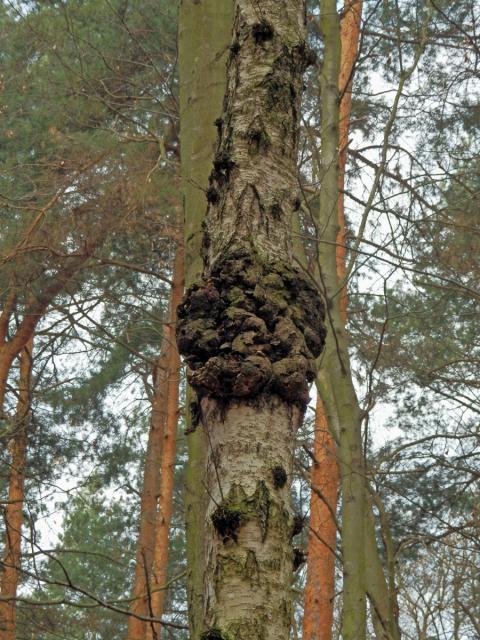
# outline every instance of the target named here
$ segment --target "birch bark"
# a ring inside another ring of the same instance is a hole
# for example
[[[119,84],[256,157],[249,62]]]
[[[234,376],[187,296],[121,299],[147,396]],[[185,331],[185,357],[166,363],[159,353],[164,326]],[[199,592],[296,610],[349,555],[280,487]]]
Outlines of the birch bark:
[[[308,385],[315,377],[314,359],[318,356],[324,343],[323,308],[317,292],[292,265],[292,212],[300,205],[296,172],[297,134],[303,71],[312,59],[305,42],[305,7],[301,0],[266,0],[261,5],[251,0],[235,0],[234,29],[227,70],[227,87],[222,118],[218,122],[219,136],[207,196],[209,202],[203,240],[204,268],[202,282],[189,288],[179,311],[177,341],[189,367],[189,380],[200,398],[200,418],[206,433],[207,451],[204,481],[208,501],[206,513],[204,603],[204,640],[217,638],[260,640],[287,639],[291,628],[291,576],[299,557],[292,545],[293,516],[290,501],[294,437],[308,399]]]

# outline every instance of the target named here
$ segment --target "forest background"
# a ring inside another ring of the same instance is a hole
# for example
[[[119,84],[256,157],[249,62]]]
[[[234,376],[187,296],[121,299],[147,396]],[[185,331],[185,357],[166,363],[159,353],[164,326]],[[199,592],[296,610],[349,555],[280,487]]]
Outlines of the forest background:
[[[187,231],[184,245],[184,206],[204,214],[213,148],[224,89],[225,64],[231,42],[231,22],[223,3],[158,0],[69,0],[0,3],[0,379],[2,408],[0,428],[0,537],[4,546],[2,596],[4,616],[13,614],[4,592],[17,580],[12,639],[133,639],[135,619],[146,637],[187,638],[195,589],[190,568],[195,550],[185,536],[185,481],[192,488],[191,404],[174,345],[174,309],[181,295],[183,251],[187,252],[186,279],[189,285],[201,269],[198,236]],[[335,162],[346,161],[344,186],[345,234],[331,238],[317,213],[330,176],[324,123],[328,113],[327,92],[319,89],[330,49],[322,21],[333,6],[342,22],[353,7],[310,1],[306,4],[309,45],[316,55],[306,72],[298,160],[299,204],[295,230],[297,262],[316,277],[316,263],[334,258],[343,269],[337,291],[347,290],[346,339],[361,414],[359,464],[364,465],[372,536],[385,594],[385,616],[373,588],[366,588],[366,637],[434,639],[472,639],[480,636],[479,533],[479,217],[479,6],[475,1],[371,0],[351,3],[362,23],[349,79],[353,79],[348,135]],[[320,524],[313,526],[309,511],[326,487],[311,486],[309,471],[318,456],[319,406],[316,390],[297,438],[294,502],[306,524],[295,539],[299,558],[308,547],[308,560],[297,569],[292,592],[295,614],[291,637],[308,637],[311,612],[307,574],[320,560],[312,547],[326,547]],[[355,531],[340,494],[322,517],[336,524],[339,546],[327,547],[335,575],[334,591],[322,607],[333,605],[328,637],[338,638],[345,613],[342,571],[349,531]],[[138,553],[150,519],[160,556],[150,559],[152,574],[143,584],[147,556]],[[136,605],[152,603],[158,616]],[[319,379],[319,396],[325,401],[325,382]],[[187,165],[200,154],[201,168]],[[15,534],[22,554],[15,557]]]

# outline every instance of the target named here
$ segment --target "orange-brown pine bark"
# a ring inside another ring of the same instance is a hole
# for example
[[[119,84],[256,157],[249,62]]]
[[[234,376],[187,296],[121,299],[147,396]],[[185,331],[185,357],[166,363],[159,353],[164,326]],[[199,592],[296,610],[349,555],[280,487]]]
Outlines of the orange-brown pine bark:
[[[21,352],[17,410],[16,411],[14,428],[9,445],[12,460],[9,478],[8,500],[4,514],[6,534],[0,578],[0,640],[15,640],[16,634],[16,598],[20,575],[21,542],[22,532],[26,459],[28,443],[28,431],[31,403],[31,387],[32,353],[33,338],[31,337]]]
[[[179,405],[180,357],[176,346],[175,333],[177,307],[182,300],[184,285],[184,248],[179,244],[176,252],[173,275],[173,280],[170,303],[170,323],[165,327],[164,338],[167,350],[166,367],[164,374],[167,384],[167,409],[163,441],[160,469],[160,485],[159,500],[155,530],[155,540],[150,587],[150,612],[153,618],[161,619],[163,614],[165,597],[165,587],[168,575],[168,563],[169,535],[172,512],[176,450],[176,440]],[[146,640],[160,640],[161,623],[152,623],[147,625]]]
[[[166,365],[167,351],[165,342],[160,354],[154,375],[154,388],[152,402],[152,409],[145,461],[143,484],[140,508],[140,520],[136,554],[136,561],[130,611],[133,615],[129,617],[128,625],[127,640],[145,640],[146,622],[141,618],[149,615],[148,582],[152,566],[155,535],[155,525],[160,476],[159,472],[166,412],[167,392],[167,382],[162,374]]]
[[[303,631],[303,640],[330,640],[332,636],[335,572],[336,523],[333,515],[336,511],[339,473],[336,457],[336,445],[330,433],[321,400],[318,395],[316,409],[314,447],[314,461],[311,472],[310,528],[309,533],[307,579],[305,590],[305,607]]]
[[[344,200],[345,174],[352,100],[352,83],[359,44],[362,7],[362,0],[345,0],[344,16],[341,22],[341,57],[338,87],[340,95],[339,118],[339,166],[338,179],[339,183],[338,214],[337,256],[337,274],[339,280],[343,280],[346,270],[346,230]],[[341,292],[341,312],[343,320],[346,324],[348,303],[347,296],[347,288],[346,283]]]
[[[322,400],[317,397],[314,448],[315,463],[312,468],[311,475],[312,490],[310,508],[311,515],[308,548],[308,564],[305,600],[303,634],[304,640],[331,640],[333,620],[335,585],[335,562],[336,528],[334,517],[337,505],[339,474],[336,452],[336,444],[330,433],[325,415]],[[341,25],[341,60],[338,84],[340,97],[339,122],[339,194],[337,211],[338,225],[336,256],[337,275],[340,282],[344,279],[346,271],[346,227],[344,201],[345,175],[352,97],[352,84],[355,62],[357,57],[361,22],[362,0],[346,0]],[[346,324],[348,305],[347,288],[346,283],[341,289],[340,312]]]

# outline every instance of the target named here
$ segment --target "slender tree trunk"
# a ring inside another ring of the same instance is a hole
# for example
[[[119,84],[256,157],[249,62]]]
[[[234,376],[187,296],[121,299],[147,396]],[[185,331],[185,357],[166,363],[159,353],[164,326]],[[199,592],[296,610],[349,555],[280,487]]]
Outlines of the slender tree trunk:
[[[10,288],[5,300],[0,317],[0,437],[2,434],[2,421],[4,417],[3,413],[6,394],[8,377],[15,355],[7,341],[9,323],[13,312],[16,300],[16,294],[14,288],[10,282]]]
[[[337,528],[334,516],[336,511],[339,486],[339,473],[336,455],[336,444],[330,433],[321,398],[318,395],[316,409],[314,447],[314,461],[311,472],[310,529],[309,533],[307,579],[305,589],[305,599],[303,633],[303,640],[331,640],[333,621],[335,586],[335,555]]]
[[[0,435],[3,435],[3,426],[1,421],[5,419],[3,414],[9,373],[15,356],[12,354],[7,345],[0,347]]]
[[[346,225],[344,199],[345,177],[352,99],[352,88],[355,63],[357,58],[361,26],[362,0],[345,0],[343,17],[340,24],[341,56],[338,85],[340,96],[339,119],[339,139],[338,182],[339,187],[338,202],[338,228],[336,253],[338,277],[340,281],[344,278],[346,270]],[[348,304],[347,287],[346,284],[341,290],[340,310],[343,321],[346,325]]]
[[[180,130],[182,187],[184,205],[185,223],[186,287],[190,286],[200,279],[203,265],[201,257],[202,225],[207,207],[205,196],[213,159],[216,133],[214,122],[221,116],[226,80],[226,64],[233,24],[233,3],[222,0],[181,0],[179,19]],[[203,546],[205,522],[206,496],[203,481],[206,448],[204,427],[198,423],[195,392],[188,386],[186,410],[186,435],[188,451],[188,460],[185,472],[185,497],[187,556],[187,587],[190,635],[191,640],[198,640],[203,630]]]
[[[389,525],[383,504],[379,496],[374,499],[380,513],[380,519],[386,559],[388,580],[386,580],[383,566],[379,555],[375,530],[375,519],[373,511],[371,496],[367,495],[367,504],[365,520],[366,590],[370,605],[371,614],[376,640],[400,640],[401,633],[398,621],[398,606],[396,594],[395,571],[395,556],[393,542]]]
[[[365,475],[361,435],[362,414],[353,384],[348,349],[348,340],[338,294],[337,252],[330,247],[335,247],[339,232],[338,215],[333,216],[332,212],[338,212],[339,179],[338,160],[339,128],[339,96],[338,87],[341,57],[339,20],[335,0],[321,0],[321,27],[324,40],[324,56],[321,79],[322,111],[322,185],[318,226],[324,230],[319,251],[322,284],[329,309],[328,338],[318,377],[318,384],[325,407],[327,419],[331,427],[335,426],[339,444],[338,454],[342,492],[343,611],[342,620],[343,640],[366,640],[366,614],[364,537]]]
[[[164,341],[154,374],[154,389],[152,403],[152,408],[145,461],[142,493],[141,495],[139,531],[137,543],[134,581],[130,611],[135,615],[128,618],[127,640],[145,640],[146,622],[134,616],[149,616],[149,607],[148,584],[151,572],[155,535],[155,526],[160,476],[159,472],[166,412],[166,404],[168,395],[167,380],[162,373],[166,367],[168,342]]]
[[[165,372],[167,383],[167,409],[160,467],[160,482],[159,501],[155,527],[155,542],[150,586],[151,602],[151,616],[161,620],[163,614],[164,606],[165,587],[168,574],[168,549],[170,525],[171,521],[176,453],[176,439],[178,420],[179,400],[180,358],[175,342],[175,332],[177,308],[182,299],[184,284],[184,254],[183,245],[178,245],[176,253],[173,274],[173,282],[170,303],[170,322],[165,328],[164,339],[167,344],[167,366]],[[147,626],[146,633],[147,640],[160,640],[161,625],[153,623]]]
[[[206,518],[204,599],[205,640],[228,638],[256,640],[286,640],[291,632],[291,574],[302,556],[292,548],[293,516],[290,501],[294,437],[308,399],[308,381],[314,380],[314,358],[318,356],[324,341],[322,305],[318,294],[292,265],[292,212],[299,203],[296,173],[297,133],[303,70],[311,59],[305,41],[305,14],[303,1],[264,0],[261,7],[253,0],[235,0],[234,38],[230,50],[224,113],[219,124],[218,146],[207,195],[209,202],[204,239],[204,269],[202,283],[189,289],[179,311],[177,341],[189,367],[189,380],[199,396],[201,417],[207,435],[206,492],[208,499]]]
[[[352,97],[352,87],[355,63],[357,58],[361,27],[361,20],[363,4],[362,0],[345,0],[344,11],[340,29],[341,45],[341,61],[339,79],[340,105],[339,114],[339,177],[338,218],[339,228],[337,239],[337,272],[339,281],[343,281],[346,270],[346,231],[344,201],[345,175]],[[365,505],[365,572],[366,590],[370,603],[371,613],[377,640],[399,640],[400,634],[396,612],[397,607],[393,569],[391,584],[386,581],[376,541],[374,518],[371,501],[367,499]],[[348,303],[346,284],[341,291],[340,312],[342,319],[346,324]]]
[[[23,518],[24,492],[26,461],[31,404],[31,383],[33,338],[31,338],[21,352],[20,361],[19,393],[13,433],[9,444],[12,460],[9,481],[8,503],[5,510],[5,521],[6,535],[0,579],[0,595],[2,599],[0,603],[0,640],[15,640],[16,634],[16,597],[20,574],[21,541]]]
[[[339,475],[335,441],[328,426],[321,398],[317,400],[314,454],[317,462],[312,466],[311,520],[310,525],[312,530],[309,536],[307,581],[305,589],[304,634],[305,639],[331,640],[333,620],[335,585],[335,566],[336,526],[334,516],[336,511]],[[353,71],[358,49],[361,19],[362,0],[346,0],[340,29],[341,53],[338,87],[340,95],[339,122],[338,193],[338,204],[337,208],[338,226],[336,245],[336,269],[338,281],[342,281],[346,271],[346,231],[344,201],[345,173],[351,108]],[[345,326],[348,313],[347,286],[345,284],[340,293],[340,316]],[[326,503],[319,497],[318,493],[325,498]]]

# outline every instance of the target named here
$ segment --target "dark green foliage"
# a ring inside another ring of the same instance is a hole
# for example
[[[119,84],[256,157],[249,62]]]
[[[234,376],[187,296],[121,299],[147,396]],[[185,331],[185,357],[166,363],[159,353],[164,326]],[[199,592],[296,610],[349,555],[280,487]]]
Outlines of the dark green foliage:
[[[67,503],[64,514],[63,530],[56,548],[47,557],[43,564],[39,581],[31,596],[34,602],[67,600],[65,604],[58,606],[54,616],[37,605],[25,605],[19,610],[20,623],[24,633],[34,633],[36,638],[51,640],[68,630],[68,637],[81,639],[87,637],[90,630],[96,630],[100,637],[119,640],[124,636],[126,628],[126,618],[120,613],[101,607],[91,607],[97,598],[118,608],[123,609],[122,600],[128,597],[132,575],[130,561],[134,553],[134,537],[136,510],[134,503],[126,500],[116,501],[109,498],[95,487],[96,482],[91,482],[91,486],[85,489]]]

